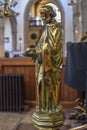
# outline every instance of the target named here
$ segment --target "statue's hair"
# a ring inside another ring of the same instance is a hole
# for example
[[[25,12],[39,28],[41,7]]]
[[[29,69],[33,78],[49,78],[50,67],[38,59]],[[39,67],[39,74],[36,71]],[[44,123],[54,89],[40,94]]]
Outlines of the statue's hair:
[[[41,7],[40,10],[40,14],[42,11],[42,13],[46,12],[50,14],[52,16],[50,17],[55,17],[56,16],[56,12],[54,11],[52,6],[48,5],[45,5]]]

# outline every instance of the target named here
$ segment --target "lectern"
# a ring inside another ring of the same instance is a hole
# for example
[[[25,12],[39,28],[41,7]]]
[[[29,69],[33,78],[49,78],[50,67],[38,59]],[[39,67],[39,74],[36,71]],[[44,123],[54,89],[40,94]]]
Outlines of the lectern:
[[[86,103],[86,108],[87,106],[87,42],[82,42],[74,43],[68,42],[67,45],[67,51],[66,64],[65,73],[64,80],[66,84],[72,87],[81,91],[85,91]]]

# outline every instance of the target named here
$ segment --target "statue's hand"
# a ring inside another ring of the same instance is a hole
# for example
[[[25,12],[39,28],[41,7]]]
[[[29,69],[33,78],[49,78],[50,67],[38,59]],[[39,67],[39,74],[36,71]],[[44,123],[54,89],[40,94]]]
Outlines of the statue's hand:
[[[27,48],[24,53],[24,56],[31,57],[33,57],[31,58],[35,61],[37,57],[36,49],[34,48]]]
[[[34,48],[27,48],[24,53],[24,56],[33,56],[31,55],[36,54],[36,49]]]

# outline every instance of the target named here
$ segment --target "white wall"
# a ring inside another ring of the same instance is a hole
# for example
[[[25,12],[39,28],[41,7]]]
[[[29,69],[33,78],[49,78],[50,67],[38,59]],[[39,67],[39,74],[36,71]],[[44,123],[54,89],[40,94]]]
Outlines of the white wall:
[[[67,2],[68,4],[68,0],[61,0],[61,2],[64,8],[65,14],[65,33],[66,31],[65,36],[65,42],[69,41],[73,41],[73,15],[72,6],[68,6]]]
[[[64,8],[65,14],[65,41],[64,52],[64,56],[66,56],[66,46],[67,42],[71,41],[72,43],[73,39],[73,13],[72,6],[68,6],[68,0],[60,0]]]
[[[22,38],[21,43],[21,50],[25,49],[24,48],[24,18],[23,14],[24,16],[24,11],[27,4],[29,0],[19,0],[18,3],[17,7],[17,11],[18,11],[20,15],[17,17],[17,26],[18,24],[17,29],[17,48],[20,49],[20,45],[19,38],[21,37]]]
[[[10,51],[12,51],[12,33],[11,24],[9,18],[5,18],[4,23],[4,38],[7,38],[9,39],[7,40],[4,39],[4,49]]]

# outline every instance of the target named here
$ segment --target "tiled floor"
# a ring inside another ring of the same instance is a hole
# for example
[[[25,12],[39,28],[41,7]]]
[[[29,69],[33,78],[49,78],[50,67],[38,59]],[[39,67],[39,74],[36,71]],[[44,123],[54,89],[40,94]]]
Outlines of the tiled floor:
[[[33,126],[32,119],[32,115],[34,111],[34,109],[32,109],[28,111],[21,114],[17,113],[5,112],[0,112],[0,130],[38,130],[37,128]],[[69,130],[69,129],[79,125],[81,125],[81,123],[76,123],[78,122],[74,120],[70,120],[68,119],[69,115],[73,112],[71,110],[67,110],[65,111],[66,119],[63,126],[59,129],[62,130]],[[46,128],[45,130],[47,130]],[[57,128],[56,130],[58,130]]]
[[[21,121],[25,114],[12,113],[4,112],[0,112],[0,130],[11,130]]]
[[[30,123],[28,124],[32,123],[32,114],[34,110],[33,109],[26,112],[21,113],[23,114],[18,113],[8,112],[0,112],[0,130],[13,130],[21,123]]]

